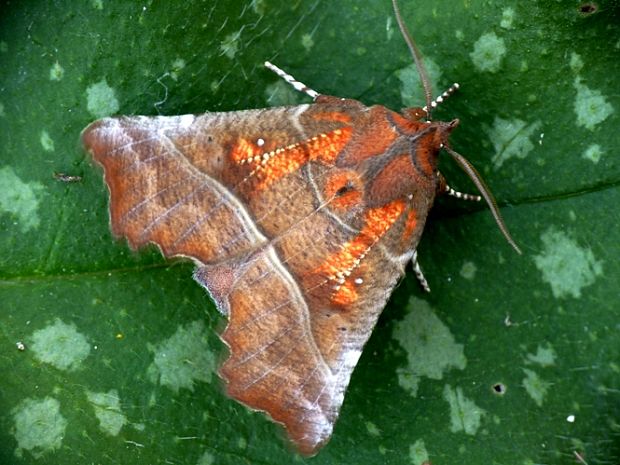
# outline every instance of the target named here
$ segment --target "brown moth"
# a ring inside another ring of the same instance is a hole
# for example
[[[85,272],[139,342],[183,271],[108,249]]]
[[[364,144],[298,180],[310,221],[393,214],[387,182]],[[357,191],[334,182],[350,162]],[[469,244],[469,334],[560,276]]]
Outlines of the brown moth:
[[[429,82],[416,47],[406,31],[394,0],[395,15],[423,79],[427,107],[405,109],[400,114],[381,106],[367,107],[359,101],[318,94],[271,64],[266,65],[315,102],[287,107],[166,117],[124,116],[99,120],[87,127],[82,134],[84,145],[103,168],[110,193],[111,228],[116,236],[123,236],[134,249],[154,242],[166,257],[186,256],[196,263],[194,278],[205,287],[229,323],[221,336],[231,352],[220,371],[229,395],[243,404],[265,412],[284,427],[301,454],[314,454],[330,439],[354,367],[389,296],[411,260],[422,283],[426,284],[416,263],[416,248],[437,192],[473,199],[450,189],[436,169],[439,151],[444,148],[468,174],[484,196],[503,234],[517,251],[490,193],[472,166],[448,145],[448,137],[459,121],[431,122],[432,103]]]

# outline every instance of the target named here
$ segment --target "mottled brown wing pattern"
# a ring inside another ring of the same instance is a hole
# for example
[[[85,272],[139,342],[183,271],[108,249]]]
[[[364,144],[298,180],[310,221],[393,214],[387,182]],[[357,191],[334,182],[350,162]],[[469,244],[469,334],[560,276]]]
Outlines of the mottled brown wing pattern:
[[[421,129],[382,107],[367,108],[358,102],[320,96],[313,105],[229,113],[208,113],[201,116],[108,118],[92,124],[83,133],[84,142],[103,169],[111,195],[111,221],[114,234],[126,237],[133,248],[152,242],[158,245],[166,256],[182,255],[192,258],[198,265],[194,278],[206,287],[222,312],[229,316],[229,324],[221,336],[230,348],[230,356],[221,369],[230,396],[254,408],[266,411],[275,420],[282,423],[302,453],[313,454],[330,436],[353,369],[379,315],[412,254],[434,194],[434,174],[411,168],[413,145],[403,143],[402,131],[415,132]],[[385,188],[376,183],[385,169],[405,174]]]
[[[110,210],[112,230],[118,236],[125,236],[132,247],[137,248],[150,242],[158,245],[166,256],[182,255],[191,257],[202,263],[219,261],[254,250],[267,240],[255,227],[237,198],[229,192],[218,177],[205,174],[210,171],[217,172],[220,154],[211,153],[202,166],[193,162],[190,150],[202,141],[192,141],[191,130],[196,131],[197,118],[193,116],[168,117],[131,117],[109,118],[93,123],[83,135],[85,145],[91,150],[96,161],[104,167],[105,179],[111,194]]]
[[[132,247],[136,248],[151,242],[159,245],[166,256],[185,255],[204,263],[219,262],[254,250],[265,241],[240,201],[256,202],[257,214],[261,215],[260,206],[270,202],[264,186],[260,195],[256,195],[256,187],[265,185],[265,177],[262,172],[254,173],[249,163],[236,163],[235,156],[254,154],[248,147],[261,154],[292,146],[325,132],[333,123],[321,121],[302,126],[298,120],[291,131],[291,119],[297,120],[307,105],[281,110],[251,110],[227,113],[209,113],[199,116],[187,115],[171,117],[130,117],[108,118],[95,122],[84,131],[83,140],[98,162],[104,167],[105,179],[111,193],[111,220],[113,232],[118,236],[125,236]],[[290,195],[289,184],[285,183],[278,187]],[[260,138],[263,142],[262,148],[256,145]],[[273,156],[273,161],[285,158]],[[288,131],[276,129],[289,127]]]
[[[221,338],[231,347],[231,356],[223,365],[221,373],[228,382],[228,391],[231,396],[255,408],[267,411],[275,420],[285,424],[290,436],[302,452],[309,454],[317,450],[330,436],[353,369],[387,299],[411,254],[393,256],[387,248],[378,243],[369,248],[363,261],[340,285],[319,268],[308,278],[291,271],[295,260],[284,258],[275,240],[275,244],[235,268],[230,288],[225,291],[230,308],[230,321]],[[343,295],[349,300],[339,302],[340,290],[350,285],[355,288],[355,299],[348,292]],[[212,273],[205,281],[209,289],[211,283],[221,281]],[[323,221],[334,221],[326,215]],[[221,294],[214,297],[222,301]],[[391,234],[397,234],[398,227]]]

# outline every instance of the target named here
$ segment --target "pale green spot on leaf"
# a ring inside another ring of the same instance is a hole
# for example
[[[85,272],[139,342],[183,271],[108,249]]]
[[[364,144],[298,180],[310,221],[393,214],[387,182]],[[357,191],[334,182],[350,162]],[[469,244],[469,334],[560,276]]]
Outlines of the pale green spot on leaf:
[[[99,421],[100,429],[109,435],[114,436],[118,435],[122,427],[128,423],[126,416],[122,412],[120,406],[120,401],[117,389],[113,389],[107,392],[94,392],[88,391],[87,396],[88,400],[92,405],[95,411],[95,415]]]
[[[0,214],[8,214],[16,220],[15,225],[24,233],[39,227],[40,221],[38,210],[40,201],[39,198],[44,190],[43,185],[37,182],[33,182],[25,183],[17,176],[11,167],[7,166],[0,168]]]
[[[65,71],[63,67],[57,62],[55,62],[50,69],[49,74],[49,79],[52,81],[59,81],[63,78]]]
[[[154,353],[154,359],[148,369],[147,373],[151,381],[170,388],[173,392],[178,393],[180,389],[187,389],[193,392],[195,381],[210,383],[215,369],[215,358],[209,348],[204,324],[200,321],[196,321],[184,326],[179,326],[173,335],[155,346],[148,346],[149,350]]]
[[[196,465],[215,465],[215,458],[210,452],[206,451],[200,456],[200,457],[197,462]]]
[[[241,30],[240,30],[226,36],[220,45],[220,49],[221,55],[224,55],[230,59],[234,58],[239,48],[239,39],[241,34]]]
[[[267,7],[267,3],[266,0],[252,0],[251,4],[253,11],[257,14],[261,16],[265,15]]]
[[[90,345],[85,337],[82,333],[78,332],[74,324],[66,324],[56,317],[55,323],[33,333],[31,337],[32,342],[30,346],[36,358],[43,363],[47,363],[61,370],[77,370],[90,353]]]
[[[373,436],[377,437],[381,435],[381,432],[377,426],[377,425],[370,421],[366,421],[365,425],[368,432],[371,436]]]
[[[581,71],[584,66],[584,63],[581,57],[577,53],[573,52],[572,51],[569,63],[571,70],[576,74],[577,74]]]
[[[528,353],[526,356],[527,361],[538,364],[543,367],[554,366],[557,355],[554,349],[551,344],[547,344],[546,347],[538,346],[535,354]]]
[[[434,313],[428,303],[420,299],[412,297],[409,302],[407,314],[404,319],[396,324],[393,331],[393,336],[406,352],[408,362],[406,367],[398,369],[399,386],[416,396],[420,379],[424,377],[441,381],[445,372],[455,368],[462,370],[466,367],[466,360],[463,345],[456,343],[449,329]]]
[[[410,446],[409,451],[409,457],[411,465],[422,465],[429,462],[429,456],[423,439],[417,439],[415,443]]]
[[[574,210],[570,210],[568,213],[568,216],[571,221],[574,222],[577,220],[577,216]]]
[[[176,58],[172,63],[171,65],[171,69],[169,72],[170,76],[173,80],[177,81],[182,70],[186,67],[186,63],[184,59],[180,58]]]
[[[516,158],[523,159],[536,147],[530,139],[535,132],[540,128],[541,124],[539,121],[528,123],[522,120],[518,119],[507,120],[496,116],[492,127],[487,126],[484,128],[495,149],[495,153],[492,158],[493,165],[495,169],[499,169],[506,161],[512,158]]]
[[[105,79],[91,85],[86,89],[87,107],[88,111],[96,118],[101,118],[115,114],[119,110],[120,106],[115,94],[114,89],[110,87]]]
[[[217,93],[221,84],[221,81],[215,80],[213,80],[210,84],[210,89],[213,94]]]
[[[542,252],[534,257],[535,266],[542,272],[542,280],[550,284],[554,297],[559,298],[572,297],[577,298],[581,297],[581,292],[583,288],[593,284],[597,276],[602,275],[602,263],[595,259],[590,248],[581,247],[578,243],[565,232],[550,226],[541,236],[542,246]]]
[[[56,398],[46,397],[42,399],[25,399],[16,407],[12,411],[14,422],[14,435],[18,445],[15,452],[18,457],[23,457],[23,451],[29,451],[37,460],[46,453],[60,448],[64,437],[67,424],[67,420],[60,414],[60,403]]]
[[[501,66],[501,61],[506,52],[506,47],[503,39],[499,37],[493,32],[483,34],[474,44],[474,48],[470,55],[472,61],[475,67],[480,71],[493,72],[498,72]]]
[[[146,427],[147,426],[143,423],[132,423],[131,426],[137,431],[144,431]]]
[[[475,435],[481,424],[482,417],[487,413],[484,410],[476,405],[475,402],[468,398],[463,393],[462,388],[458,387],[454,389],[449,385],[445,385],[443,393],[444,399],[448,402],[450,410],[450,429],[452,433],[463,432],[469,435]]]
[[[386,42],[389,42],[393,36],[396,29],[395,28],[393,22],[393,18],[392,16],[388,16],[386,20],[386,27],[385,25],[386,33]]]
[[[303,98],[302,94],[296,91],[287,83],[279,79],[279,80],[267,86],[265,90],[265,99],[270,106],[275,106],[296,105],[300,103]]]
[[[314,46],[314,42],[313,38],[311,34],[303,34],[301,38],[301,43],[305,50],[309,52],[312,48]]]
[[[603,154],[600,144],[592,144],[585,149],[584,153],[583,151],[582,157],[591,161],[596,164],[599,162]]]
[[[574,86],[577,92],[574,104],[574,109],[577,116],[577,125],[592,130],[599,124],[609,117],[614,111],[613,107],[606,99],[599,90],[594,90],[582,83],[578,76],[574,81]]]
[[[528,394],[533,399],[537,406],[542,407],[546,395],[551,385],[540,377],[537,373],[532,370],[526,369],[522,369],[526,376],[522,382],[523,386]]]
[[[475,277],[477,271],[477,267],[476,266],[473,262],[469,261],[467,261],[462,266],[460,271],[460,275],[464,278],[468,280],[473,280]]]
[[[512,29],[513,27],[513,23],[515,16],[515,12],[513,8],[512,7],[508,7],[502,10],[502,18],[500,22],[500,26],[505,29]]]
[[[422,107],[426,105],[424,92],[417,67],[413,63],[395,72],[401,83],[400,88],[401,99],[404,105],[408,107]],[[432,87],[438,95],[444,90],[438,88],[438,83],[441,78],[441,70],[438,64],[425,55],[424,62]]]
[[[46,130],[42,130],[40,134],[40,141],[41,145],[46,152],[53,152],[55,149],[54,141]]]

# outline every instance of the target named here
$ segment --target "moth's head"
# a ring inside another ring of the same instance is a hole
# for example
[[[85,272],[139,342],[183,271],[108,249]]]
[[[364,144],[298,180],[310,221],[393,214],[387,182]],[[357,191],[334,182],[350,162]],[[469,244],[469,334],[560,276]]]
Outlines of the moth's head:
[[[420,114],[425,110],[418,108],[406,108],[401,111],[405,124],[401,125],[398,129],[406,142],[407,146],[407,151],[410,155],[412,163],[415,167],[423,176],[431,178],[436,178],[439,155],[443,148],[449,145],[449,138],[452,132],[460,123],[458,118],[448,122],[420,120]],[[421,116],[425,117],[425,113]]]
[[[500,214],[495,201],[490,191],[476,170],[467,159],[451,148],[448,142],[449,133],[458,125],[458,120],[454,120],[448,123],[434,122],[431,116],[432,110],[448,96],[459,88],[458,83],[452,86],[437,99],[432,100],[432,91],[430,81],[420,53],[401,16],[396,0],[391,0],[398,25],[404,39],[411,53],[414,62],[418,71],[425,95],[426,106],[422,108],[408,108],[402,111],[402,116],[413,125],[427,124],[429,129],[433,129],[435,139],[433,143],[423,145],[433,150],[420,158],[421,162],[426,164],[426,169],[435,171],[436,184],[439,188],[440,176],[437,171],[437,161],[439,150],[444,149],[466,173],[474,183],[487,203],[500,230],[511,246],[520,254],[522,252],[512,238]]]

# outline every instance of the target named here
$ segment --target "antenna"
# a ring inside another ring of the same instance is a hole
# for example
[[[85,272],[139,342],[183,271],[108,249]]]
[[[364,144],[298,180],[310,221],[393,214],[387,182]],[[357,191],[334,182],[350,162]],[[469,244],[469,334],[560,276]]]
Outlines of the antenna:
[[[409,48],[420,76],[425,95],[426,105],[423,109],[426,113],[427,120],[431,122],[431,110],[458,88],[458,84],[454,85],[440,96],[436,101],[432,99],[432,91],[430,81],[419,50],[402,19],[396,0],[392,0],[393,7],[396,19],[403,37]],[[498,227],[505,238],[518,254],[522,254],[520,249],[510,234],[506,225],[500,213],[495,200],[490,190],[486,185],[481,177],[471,163],[445,143],[443,147],[466,173],[476,186],[482,195],[489,207]]]
[[[426,103],[426,108],[427,118],[430,122],[431,118],[432,101],[433,101],[431,84],[419,50],[404,23],[397,4],[397,0],[392,0],[393,8],[398,25],[402,35],[411,53],[420,76],[424,91]]]
[[[504,237],[517,253],[521,255],[522,253],[520,249],[510,234],[506,225],[500,213],[495,200],[490,190],[486,185],[482,178],[470,162],[461,155],[446,144],[442,147],[448,152],[473,182],[487,203],[496,222],[496,223]]]

